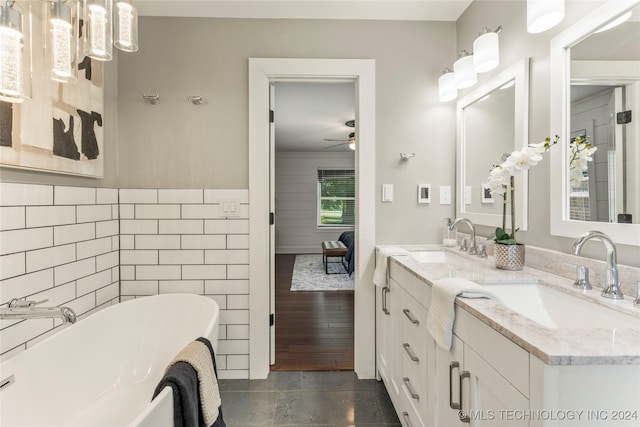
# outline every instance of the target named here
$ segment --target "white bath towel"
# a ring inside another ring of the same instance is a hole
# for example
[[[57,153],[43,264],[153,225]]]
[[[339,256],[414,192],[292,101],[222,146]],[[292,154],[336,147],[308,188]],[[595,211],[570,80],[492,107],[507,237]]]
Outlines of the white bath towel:
[[[500,301],[492,292],[481,286],[473,282],[466,279],[456,278],[446,278],[434,282],[432,288],[432,298],[426,322],[427,329],[439,346],[448,351],[451,349],[452,341],[453,328],[455,317],[455,300],[457,296],[465,298],[491,298]]]
[[[380,287],[385,287],[388,283],[388,264],[390,256],[399,255],[407,255],[408,251],[404,249],[397,247],[389,247],[387,248],[381,248],[377,250],[376,257],[376,266],[373,277],[373,283]]]
[[[211,353],[209,349],[203,342],[197,340],[191,342],[185,346],[171,362],[168,367],[170,367],[177,362],[185,362],[191,365],[197,373],[200,402],[205,425],[209,426],[213,425],[218,417],[221,404],[221,399],[213,362]]]

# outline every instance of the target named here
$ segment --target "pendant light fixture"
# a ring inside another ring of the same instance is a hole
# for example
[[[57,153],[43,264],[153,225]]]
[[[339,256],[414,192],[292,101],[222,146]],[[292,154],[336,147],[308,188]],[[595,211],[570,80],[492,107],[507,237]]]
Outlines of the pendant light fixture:
[[[86,34],[84,38],[84,54],[92,58],[101,61],[110,61],[113,56],[113,46],[123,51],[134,52],[138,50],[138,14],[132,0],[116,0],[116,6],[114,11],[113,0],[84,0],[84,21]]]
[[[446,102],[456,99],[458,94],[457,89],[455,83],[455,79],[454,72],[448,67],[446,67],[443,72],[438,81],[439,91],[439,98],[441,102]]]
[[[527,0],[527,31],[530,33],[538,33],[546,31],[550,29],[562,21],[564,17],[564,11],[565,7],[564,0]]]
[[[115,37],[114,44],[120,50],[128,52],[134,52],[138,50],[138,22],[137,11],[131,0],[117,0],[116,5],[114,23],[115,32],[114,37]]]
[[[45,65],[50,78],[55,81],[64,83],[76,81],[79,55],[78,48],[78,33],[79,3],[75,0],[44,0],[43,20]]]
[[[454,64],[454,75],[455,85],[457,89],[467,88],[474,85],[477,81],[477,74],[474,69],[473,62],[473,55],[464,50],[462,50],[457,61]]]
[[[475,40],[473,44],[473,65],[476,73],[483,73],[495,69],[499,64],[499,38],[498,34],[502,28],[501,26],[493,31],[486,27],[481,31],[479,35]]]
[[[30,14],[25,18],[21,12],[16,8],[14,2],[9,0],[3,0],[0,4],[0,100],[12,103],[22,103],[26,97],[30,97],[30,26]]]

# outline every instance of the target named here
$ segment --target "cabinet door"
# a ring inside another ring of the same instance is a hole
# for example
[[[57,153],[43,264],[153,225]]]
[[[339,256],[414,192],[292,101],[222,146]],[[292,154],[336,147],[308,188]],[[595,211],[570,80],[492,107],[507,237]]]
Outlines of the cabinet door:
[[[390,379],[391,359],[390,343],[391,329],[392,325],[390,308],[392,303],[391,289],[390,284],[386,286],[377,288],[376,309],[376,340],[377,366],[378,372],[387,385]]]
[[[496,370],[477,354],[472,348],[465,344],[464,349],[464,370],[461,375],[462,397],[462,411],[469,417],[468,421],[471,426],[503,426],[507,427],[529,426],[529,421],[525,419],[529,406],[529,400],[523,395]]]
[[[436,344],[435,349],[435,379],[436,383],[435,404],[435,425],[441,427],[460,427],[465,426],[459,418],[460,404],[460,374],[463,369],[463,343],[455,334],[453,337],[451,351],[446,351]]]

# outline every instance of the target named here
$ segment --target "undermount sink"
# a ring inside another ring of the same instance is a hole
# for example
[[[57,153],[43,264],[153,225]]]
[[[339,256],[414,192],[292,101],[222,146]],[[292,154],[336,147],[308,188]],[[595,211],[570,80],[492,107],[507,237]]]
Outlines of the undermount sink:
[[[578,297],[573,296],[536,282],[518,283],[486,283],[479,283],[493,292],[504,306],[546,327],[554,329],[595,329],[640,328],[640,319],[624,313]]]
[[[447,262],[446,257],[446,252],[438,250],[430,251],[426,251],[415,251],[409,252],[410,256],[419,262],[424,263],[442,263]]]

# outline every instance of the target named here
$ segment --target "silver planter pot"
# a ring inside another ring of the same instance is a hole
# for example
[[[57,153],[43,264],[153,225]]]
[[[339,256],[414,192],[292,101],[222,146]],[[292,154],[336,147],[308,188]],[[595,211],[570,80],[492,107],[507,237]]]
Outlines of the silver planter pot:
[[[495,266],[499,269],[518,271],[522,270],[525,264],[525,244],[508,245],[496,243],[494,248]]]

